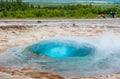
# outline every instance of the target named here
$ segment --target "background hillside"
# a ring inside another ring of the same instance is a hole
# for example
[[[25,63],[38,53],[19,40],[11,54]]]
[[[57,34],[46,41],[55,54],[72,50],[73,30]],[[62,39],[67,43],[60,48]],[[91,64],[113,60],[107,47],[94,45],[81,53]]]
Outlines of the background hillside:
[[[85,2],[97,2],[95,1],[102,2],[120,2],[120,0],[23,0],[26,2],[82,2],[80,1]]]
[[[91,0],[85,0],[87,1],[82,3],[76,2],[81,0],[63,0],[65,1],[61,0],[33,0],[34,2],[26,2],[21,0],[1,0],[0,3],[0,18],[97,18],[103,13],[104,13],[106,17],[110,17],[109,14],[112,10],[112,12],[116,12],[116,17],[120,17],[120,3],[107,3],[105,1],[101,0],[96,0],[98,1],[102,1],[98,3]],[[93,2],[94,3],[89,3],[89,1],[93,1]],[[114,2],[117,1],[119,0],[114,0]],[[111,0],[109,0],[109,1],[105,0],[108,2]],[[34,1],[38,1],[40,2],[36,2]],[[26,0],[29,1],[31,0]]]

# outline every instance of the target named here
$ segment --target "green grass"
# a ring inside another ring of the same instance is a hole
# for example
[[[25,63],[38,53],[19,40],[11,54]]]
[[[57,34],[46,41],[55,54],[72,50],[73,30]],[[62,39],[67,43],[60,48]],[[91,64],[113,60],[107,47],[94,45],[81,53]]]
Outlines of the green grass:
[[[28,4],[27,5],[25,4],[24,3],[21,7],[21,4],[19,8],[19,6],[17,6],[13,8],[8,8],[8,10],[7,10],[6,6],[4,6],[2,7],[6,9],[2,11],[0,11],[0,18],[57,18],[55,17],[60,18],[95,18],[102,13],[103,13],[107,16],[109,17],[109,13],[112,11],[115,11],[117,13],[117,17],[120,17],[120,5],[118,4],[108,3],[110,4],[106,3],[90,3],[92,4],[88,3],[44,3],[32,2]],[[37,6],[39,5],[43,7],[41,7]],[[63,6],[65,7],[60,7]],[[78,5],[79,4],[81,5]],[[117,7],[119,8],[116,8]]]

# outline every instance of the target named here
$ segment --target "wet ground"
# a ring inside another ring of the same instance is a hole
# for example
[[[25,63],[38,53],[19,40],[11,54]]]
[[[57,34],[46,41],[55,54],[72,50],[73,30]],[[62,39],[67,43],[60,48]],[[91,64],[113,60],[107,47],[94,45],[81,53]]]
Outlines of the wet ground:
[[[12,25],[25,25],[40,26],[59,26],[63,25],[72,26],[76,25],[77,26],[120,26],[120,21],[119,23],[120,19],[119,18],[117,19],[30,19],[32,20],[28,19],[13,19],[9,20],[9,19],[0,20],[1,25],[0,26],[3,25],[1,26]]]

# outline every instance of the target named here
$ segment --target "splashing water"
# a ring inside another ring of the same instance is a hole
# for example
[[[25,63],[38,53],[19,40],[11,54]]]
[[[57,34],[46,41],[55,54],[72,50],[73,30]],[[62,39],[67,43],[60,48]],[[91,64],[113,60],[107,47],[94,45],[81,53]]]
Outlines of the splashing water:
[[[34,71],[49,72],[53,72],[59,74],[60,74],[68,78],[69,77],[74,77],[100,75],[112,73],[116,72],[120,72],[120,49],[120,38],[116,36],[108,34],[106,34],[99,37],[88,38],[80,39],[76,38],[72,39],[54,39],[42,41],[26,46],[23,46],[11,49],[7,51],[9,52],[3,55],[0,55],[0,66],[12,66],[10,67],[17,66],[22,66],[24,65],[28,67],[33,67],[34,69]],[[1,61],[4,59],[6,61]],[[14,52],[16,53],[13,53]]]

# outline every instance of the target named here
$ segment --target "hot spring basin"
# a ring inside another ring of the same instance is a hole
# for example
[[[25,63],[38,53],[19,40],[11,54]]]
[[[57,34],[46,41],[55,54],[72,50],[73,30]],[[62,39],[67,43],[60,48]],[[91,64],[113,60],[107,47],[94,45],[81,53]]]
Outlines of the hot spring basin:
[[[111,45],[111,42],[106,44],[106,40],[103,44],[99,39],[98,41],[94,39],[96,41],[87,40],[83,40],[83,42],[80,38],[80,40],[63,39],[65,40],[56,39],[52,40],[53,39],[49,40],[48,40],[37,42],[27,46],[23,46],[11,49],[11,51],[10,51],[3,56],[0,56],[0,65],[4,66],[8,66],[12,67],[17,66],[24,67],[22,66],[32,67],[33,69],[33,71],[44,72],[51,72],[59,74],[65,77],[68,79],[68,77],[85,77],[99,75],[109,74],[120,71],[120,48],[119,41],[116,42]],[[4,62],[3,60],[4,58]]]
[[[94,46],[87,43],[82,42],[78,42],[71,40],[44,40],[46,41],[42,41],[35,44],[31,45],[26,48],[24,52],[27,53],[31,53],[36,55],[40,57],[41,56],[45,56],[53,58],[63,58],[78,57],[83,57],[91,55],[93,55],[95,51],[95,47]]]

